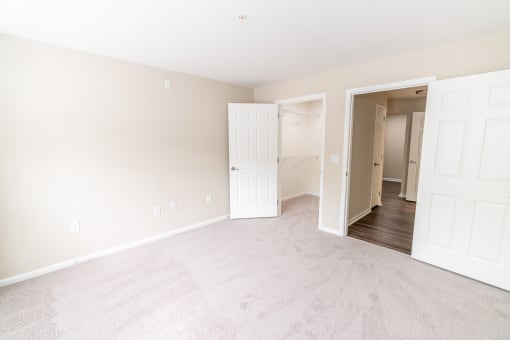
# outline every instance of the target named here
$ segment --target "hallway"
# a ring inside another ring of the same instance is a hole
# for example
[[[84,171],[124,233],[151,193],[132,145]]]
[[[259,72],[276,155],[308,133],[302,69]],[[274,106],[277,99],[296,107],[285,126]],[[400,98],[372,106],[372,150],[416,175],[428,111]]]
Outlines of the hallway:
[[[383,181],[382,201],[383,205],[379,207],[374,208],[371,213],[361,219],[349,227],[348,235],[355,238],[396,250],[409,254],[411,253],[416,203],[407,201],[405,199],[398,197],[400,190],[400,183],[396,182]]]

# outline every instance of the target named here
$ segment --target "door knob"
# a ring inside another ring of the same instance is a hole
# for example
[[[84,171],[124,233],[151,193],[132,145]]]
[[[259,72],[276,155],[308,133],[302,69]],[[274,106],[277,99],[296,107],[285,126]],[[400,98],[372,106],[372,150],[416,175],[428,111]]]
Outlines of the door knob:
[[[231,167],[231,171],[236,171],[241,170],[233,166]]]
[[[417,162],[413,160],[410,160],[410,164],[416,164]]]
[[[382,165],[380,163],[374,163],[374,166]]]

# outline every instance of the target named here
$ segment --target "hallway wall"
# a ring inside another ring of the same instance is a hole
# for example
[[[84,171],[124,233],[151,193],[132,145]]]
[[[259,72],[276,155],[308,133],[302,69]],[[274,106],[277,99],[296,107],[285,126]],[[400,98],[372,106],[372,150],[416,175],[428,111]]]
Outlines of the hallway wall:
[[[353,125],[352,136],[350,180],[349,205],[349,219],[350,219],[371,209],[372,176],[375,123],[376,105],[387,106],[387,95],[375,93],[377,94],[367,94],[355,96],[353,111]]]
[[[386,129],[385,134],[383,178],[389,180],[396,180],[401,181],[403,174],[404,153],[406,133],[407,114],[388,114],[386,121]]]

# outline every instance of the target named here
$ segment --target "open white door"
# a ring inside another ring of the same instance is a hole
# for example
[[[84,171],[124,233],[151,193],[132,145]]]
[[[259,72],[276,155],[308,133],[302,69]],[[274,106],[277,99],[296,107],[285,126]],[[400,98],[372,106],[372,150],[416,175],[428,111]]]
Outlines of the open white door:
[[[433,82],[429,85],[423,142],[422,159],[412,253],[414,258],[510,291],[510,70],[503,71]]]
[[[406,189],[406,200],[416,202],[417,197],[421,159],[421,153],[423,136],[425,113],[423,112],[414,112],[412,116],[411,135],[409,154],[409,159],[407,180]]]
[[[229,137],[230,200],[230,218],[238,218],[271,217],[277,216],[278,174],[278,106],[274,104],[228,104]]]
[[[384,150],[385,127],[386,119],[386,108],[380,105],[376,105],[375,120],[374,145],[373,152],[373,164],[372,179],[371,208],[382,205],[381,197],[382,191]]]

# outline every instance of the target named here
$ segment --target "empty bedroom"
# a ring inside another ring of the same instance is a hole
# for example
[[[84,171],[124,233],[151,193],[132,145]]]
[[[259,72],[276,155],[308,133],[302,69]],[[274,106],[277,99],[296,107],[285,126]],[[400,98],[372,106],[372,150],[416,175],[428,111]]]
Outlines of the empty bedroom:
[[[0,339],[509,339],[510,330],[510,152],[510,3],[506,0],[355,1],[183,0],[124,1],[110,0],[1,0],[0,5]]]

